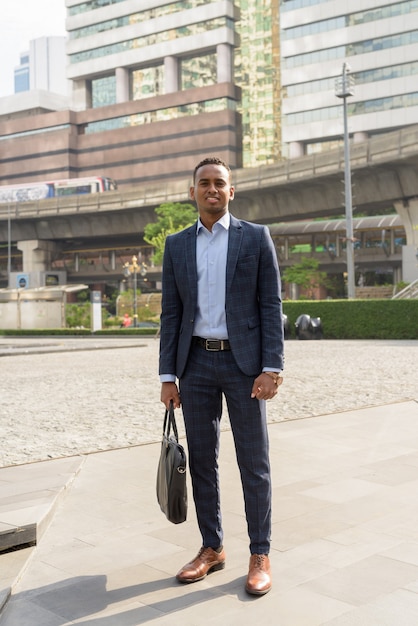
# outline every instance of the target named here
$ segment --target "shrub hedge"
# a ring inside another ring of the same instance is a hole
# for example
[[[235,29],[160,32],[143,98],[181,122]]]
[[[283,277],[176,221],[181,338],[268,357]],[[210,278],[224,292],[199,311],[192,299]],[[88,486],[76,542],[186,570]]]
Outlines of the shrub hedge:
[[[18,337],[22,336],[99,336],[114,336],[137,335],[154,336],[157,332],[159,328],[136,328],[116,329],[102,330],[94,332],[88,329],[63,328],[61,329],[35,329],[31,330],[27,329],[8,329],[0,330],[0,336],[14,336]]]
[[[304,314],[321,318],[322,326],[325,339],[418,339],[418,300],[411,299],[407,300],[359,300],[327,300],[315,301],[309,300],[283,301],[283,311],[288,317],[291,333],[295,337],[295,323],[299,315]]]
[[[307,314],[313,317],[321,317],[324,339],[418,339],[418,300],[376,300],[372,299],[364,300],[355,300],[328,300],[314,301],[310,300],[284,301],[283,310],[288,317],[291,334],[295,338],[295,322],[299,315]],[[0,336],[42,336],[65,335],[69,336],[84,335],[118,336],[135,335],[154,335],[158,332],[158,328],[132,328],[103,330],[93,333],[87,329],[53,329],[31,330],[0,330]]]

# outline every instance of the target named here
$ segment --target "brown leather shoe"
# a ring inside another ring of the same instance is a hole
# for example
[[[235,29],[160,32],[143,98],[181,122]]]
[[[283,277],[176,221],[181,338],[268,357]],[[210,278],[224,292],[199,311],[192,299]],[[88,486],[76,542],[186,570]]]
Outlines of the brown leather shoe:
[[[254,595],[263,595],[270,591],[272,585],[271,576],[271,571],[269,557],[265,555],[252,554],[250,558],[249,569],[245,588],[248,593]]]
[[[176,575],[177,580],[182,583],[191,583],[202,580],[208,573],[223,569],[225,566],[225,553],[223,549],[219,553],[211,548],[206,548],[202,547],[194,560],[186,564]]]

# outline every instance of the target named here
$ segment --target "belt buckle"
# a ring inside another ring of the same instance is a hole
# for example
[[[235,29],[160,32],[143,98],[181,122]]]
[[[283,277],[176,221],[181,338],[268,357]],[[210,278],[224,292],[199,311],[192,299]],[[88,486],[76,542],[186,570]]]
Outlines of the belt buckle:
[[[206,339],[205,345],[205,349],[208,351],[219,351],[220,349],[220,341],[218,340]],[[210,347],[210,344],[215,344],[216,347]]]

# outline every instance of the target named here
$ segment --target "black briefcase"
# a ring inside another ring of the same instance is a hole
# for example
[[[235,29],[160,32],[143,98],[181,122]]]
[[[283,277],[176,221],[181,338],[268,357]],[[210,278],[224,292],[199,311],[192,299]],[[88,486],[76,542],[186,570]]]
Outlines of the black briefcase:
[[[175,524],[181,523],[185,521],[187,516],[187,497],[186,474],[187,461],[185,450],[178,440],[178,434],[173,405],[171,402],[169,410],[165,410],[160,456],[158,465],[156,487],[157,499],[161,509],[169,521]]]

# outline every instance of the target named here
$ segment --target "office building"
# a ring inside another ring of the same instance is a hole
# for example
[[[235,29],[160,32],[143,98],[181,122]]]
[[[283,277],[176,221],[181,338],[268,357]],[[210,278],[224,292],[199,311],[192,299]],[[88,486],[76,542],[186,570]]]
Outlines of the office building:
[[[113,177],[120,186],[187,178],[197,159],[215,153],[236,167],[253,167],[334,147],[342,142],[342,101],[335,96],[335,83],[346,60],[350,65],[355,84],[355,95],[349,99],[349,130],[355,140],[417,122],[418,112],[416,81],[418,69],[418,0],[391,2],[387,0],[354,0],[348,5],[344,0],[237,0],[99,0],[66,0],[68,32],[66,70],[71,86],[71,103],[67,109],[36,97],[31,104],[21,101],[16,114],[0,105],[0,133],[9,156],[1,169],[0,183],[99,175]],[[22,56],[22,81],[26,73]]]
[[[293,157],[335,147],[340,142],[343,130],[341,99],[336,98],[335,81],[341,74],[343,62],[348,62],[354,83],[354,96],[348,98],[349,133],[356,140],[418,122],[418,0],[395,2],[388,0],[332,0],[284,0],[281,4],[281,75],[283,95],[282,140],[288,156]]]
[[[20,61],[19,66],[16,67],[14,71],[14,92],[19,93],[29,91],[30,86],[29,71],[29,52],[25,51],[20,54]]]
[[[69,77],[73,82],[74,106],[80,110],[186,91],[195,88],[206,88],[205,100],[199,103],[199,110],[212,111],[226,105],[209,98],[214,85],[222,83],[234,83],[242,89],[242,102],[226,101],[227,108],[238,109],[242,116],[242,132],[243,166],[275,162],[280,156],[280,102],[278,15],[279,5],[274,0],[237,2],[235,8],[230,1],[191,0],[184,2],[144,1],[139,12],[134,1],[94,3],[69,0],[68,5],[69,55]],[[147,110],[146,118],[151,121],[179,115],[175,110],[158,112]],[[110,119],[99,127],[141,123],[142,122]],[[194,115],[192,107],[185,115]],[[241,158],[235,158],[232,163],[237,164]]]
[[[41,138],[41,128],[25,139],[33,144],[33,162],[27,164],[25,176],[36,176],[37,167],[43,177],[74,177],[100,173],[115,178],[121,186],[168,178],[186,177],[199,157],[217,153],[235,167],[247,167],[272,163],[280,158],[280,90],[279,71],[278,2],[267,0],[262,4],[254,0],[234,4],[232,0],[190,0],[183,2],[144,0],[139,8],[135,0],[91,1],[67,0],[67,76],[72,86],[71,115],[62,113],[43,121],[50,131],[54,127],[54,153],[47,151],[52,135]],[[9,124],[8,137],[21,139],[20,130],[13,133]],[[3,174],[12,183],[8,171],[14,167],[11,160]],[[40,162],[34,158],[41,144],[43,148]],[[16,183],[22,179],[22,173],[12,173]],[[57,158],[57,140],[62,147]],[[70,143],[72,153],[65,155]]]
[[[188,178],[198,158],[216,153],[237,168],[242,166],[241,115],[238,110],[242,94],[234,82],[234,50],[239,41],[235,26],[240,13],[231,0],[174,2],[123,0],[94,1],[67,0],[67,77],[72,83],[72,103],[67,110],[37,109],[34,115],[28,115],[22,125],[23,110],[16,113],[0,110],[0,134],[9,157],[2,168],[0,183],[7,184],[47,179],[101,175],[113,177],[120,187],[139,183]]]
[[[19,66],[15,68],[14,75],[15,81],[15,93],[19,93],[27,91],[43,90],[49,92],[68,96],[69,92],[69,82],[66,77],[66,64],[65,37],[51,37],[38,38],[30,41],[30,50],[23,52],[20,56],[20,62]]]
[[[240,13],[231,0],[191,0],[179,2],[157,0],[105,2],[67,0],[68,60],[67,75],[72,82],[73,107],[79,120],[83,120],[83,137],[79,137],[80,149],[79,172],[88,173],[93,152],[100,150],[107,167],[106,174],[113,176],[120,185],[187,176],[198,158],[215,152],[235,166],[241,166],[241,117],[237,110],[241,95],[234,83],[234,48],[239,44],[235,25]]]
[[[237,23],[236,27],[240,37],[240,42],[235,54],[235,81],[242,89],[242,98],[239,109],[242,115],[242,135],[243,167],[250,167],[277,162],[281,157],[281,122],[280,77],[279,18],[279,2],[275,0],[235,0],[240,9],[240,19]]]

